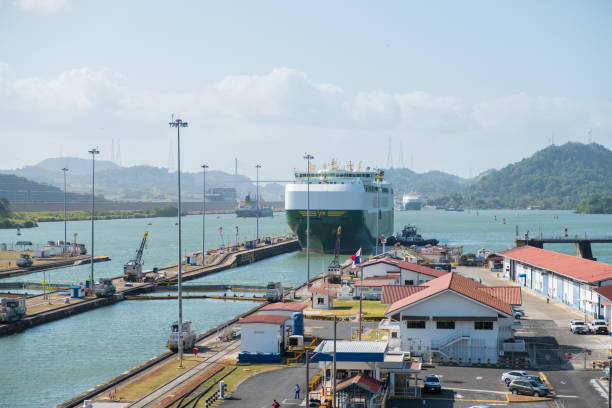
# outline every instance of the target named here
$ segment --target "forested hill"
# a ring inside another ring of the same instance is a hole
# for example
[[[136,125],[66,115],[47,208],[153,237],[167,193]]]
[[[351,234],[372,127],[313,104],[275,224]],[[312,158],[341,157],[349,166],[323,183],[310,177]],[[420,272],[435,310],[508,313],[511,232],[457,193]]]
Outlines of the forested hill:
[[[385,169],[385,179],[391,183],[395,192],[417,193],[428,198],[436,198],[447,194],[464,190],[474,179],[463,179],[458,176],[439,171],[431,171],[424,173],[416,173],[409,169],[401,168],[403,169]]]
[[[525,208],[529,206],[539,206],[544,209],[575,209],[578,203],[592,196],[612,196],[612,151],[601,145],[595,143],[587,144],[570,142],[560,146],[552,145],[527,158],[486,175],[463,193],[463,206],[475,208]]]

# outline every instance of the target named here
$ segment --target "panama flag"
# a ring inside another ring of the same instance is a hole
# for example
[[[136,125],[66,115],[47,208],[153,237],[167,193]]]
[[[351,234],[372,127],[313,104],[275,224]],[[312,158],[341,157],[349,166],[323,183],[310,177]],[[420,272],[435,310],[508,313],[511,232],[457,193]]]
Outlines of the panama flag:
[[[355,265],[360,264],[361,247],[355,254],[351,256],[352,264],[352,268],[355,268]]]

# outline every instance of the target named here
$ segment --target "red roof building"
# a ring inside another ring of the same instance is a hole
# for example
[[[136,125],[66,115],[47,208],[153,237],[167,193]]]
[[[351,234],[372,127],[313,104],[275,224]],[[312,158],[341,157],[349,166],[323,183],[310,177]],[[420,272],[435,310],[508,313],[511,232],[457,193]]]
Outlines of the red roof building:
[[[389,306],[385,314],[390,314],[405,307],[421,301],[445,291],[451,291],[476,301],[484,305],[494,309],[509,316],[512,316],[512,310],[510,304],[488,292],[484,286],[455,272],[451,272],[428,283],[425,288],[414,293],[405,298],[398,300]]]
[[[239,323],[244,324],[256,323],[271,324],[281,324],[287,321],[290,318],[287,316],[278,315],[262,314],[252,314],[239,320]]]
[[[612,265],[565,254],[529,246],[523,246],[503,251],[499,253],[505,258],[520,262],[553,272],[580,281],[588,283],[596,283],[607,280],[612,280]]]

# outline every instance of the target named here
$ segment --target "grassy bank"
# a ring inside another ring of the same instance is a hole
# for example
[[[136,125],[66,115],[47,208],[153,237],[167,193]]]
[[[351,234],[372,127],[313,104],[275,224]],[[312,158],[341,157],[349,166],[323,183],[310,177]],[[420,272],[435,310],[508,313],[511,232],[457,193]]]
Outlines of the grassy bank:
[[[64,221],[64,211],[43,211],[41,212],[13,212],[10,218],[0,218],[0,228],[26,228],[37,227],[39,222],[43,222]],[[95,211],[95,220],[101,220],[140,218],[173,217],[177,216],[177,209],[171,206],[167,206],[149,210],[111,210]],[[80,210],[76,211],[67,211],[66,218],[70,221],[87,220],[91,219],[91,211],[85,211]],[[184,211],[182,215],[187,215]]]

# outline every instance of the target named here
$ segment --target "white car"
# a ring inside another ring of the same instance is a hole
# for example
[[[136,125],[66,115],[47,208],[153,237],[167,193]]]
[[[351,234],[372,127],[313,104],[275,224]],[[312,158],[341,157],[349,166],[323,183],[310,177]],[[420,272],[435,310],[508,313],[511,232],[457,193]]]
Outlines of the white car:
[[[514,309],[513,312],[513,317],[516,319],[520,319],[520,318],[525,316],[525,314],[523,310],[521,309]]]
[[[593,320],[587,324],[590,333],[601,334],[606,334],[610,333],[605,320],[597,319],[598,320]]]
[[[525,371],[511,371],[502,374],[501,379],[504,382],[508,385],[509,384],[514,380],[516,379],[523,378],[530,375]]]
[[[589,330],[587,326],[584,321],[580,320],[573,320],[571,321],[570,322],[570,331],[573,333],[579,333],[585,334],[589,332]]]

